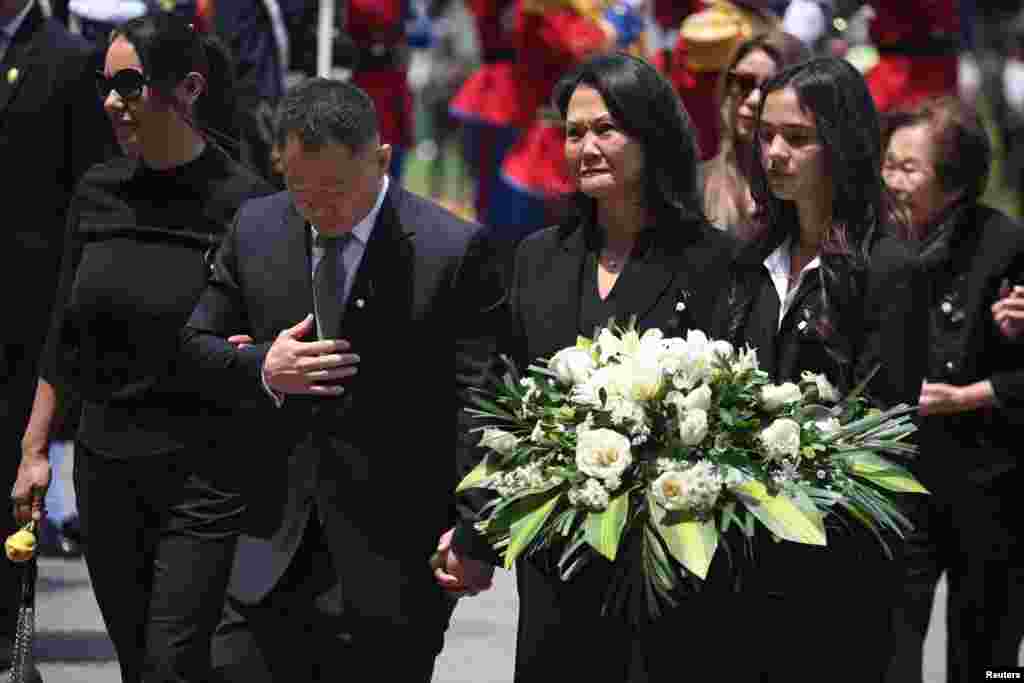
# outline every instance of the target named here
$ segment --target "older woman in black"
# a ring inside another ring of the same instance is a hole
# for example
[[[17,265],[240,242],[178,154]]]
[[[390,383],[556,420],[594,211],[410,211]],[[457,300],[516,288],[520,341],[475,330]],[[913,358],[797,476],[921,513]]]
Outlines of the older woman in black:
[[[760,146],[752,174],[753,195],[762,212],[761,220],[749,228],[732,266],[731,282],[716,310],[714,336],[757,349],[760,365],[776,383],[798,381],[803,371],[822,373],[844,394],[867,379],[866,395],[878,405],[915,404],[923,375],[922,350],[925,346],[924,295],[913,254],[902,242],[884,235],[887,213],[881,176],[881,139],[876,111],[861,75],[840,59],[820,58],[786,69],[763,85],[756,130]],[[836,679],[863,682],[881,680],[887,663],[890,629],[890,607],[900,580],[901,561],[887,559],[874,535],[839,510],[826,518],[827,548],[776,541],[760,526],[751,545],[752,553],[718,554],[708,576],[710,589],[691,602],[692,609],[673,623],[674,615],[661,626],[665,640],[675,638],[709,659],[720,659],[723,677],[736,681]],[[674,655],[662,646],[663,657],[651,667],[658,678],[672,670]],[[745,548],[741,538],[729,538],[733,550]],[[898,539],[888,538],[889,546],[898,552]]]
[[[566,124],[565,156],[578,189],[574,197],[575,214],[566,222],[526,238],[517,251],[509,298],[507,353],[522,367],[539,357],[547,357],[614,318],[623,323],[636,314],[640,330],[655,327],[674,337],[690,328],[708,329],[713,295],[724,285],[731,238],[711,227],[703,217],[696,182],[697,147],[689,119],[671,85],[646,62],[623,54],[595,57],[566,76],[555,91],[555,103]],[[550,681],[570,672],[576,680],[619,682],[627,680],[637,634],[624,617],[602,617],[602,606],[613,565],[597,558],[568,584],[561,581],[550,557],[539,553],[516,563],[520,601],[515,681],[522,682]],[[473,534],[471,518],[457,528],[447,564],[447,587],[459,587],[454,579],[461,578],[470,590],[487,587],[481,565],[494,557],[484,540]]]
[[[219,617],[244,505],[215,442],[229,422],[230,408],[209,403],[174,369],[178,335],[205,283],[208,257],[243,200],[273,191],[260,179],[237,165],[208,137],[208,130],[230,115],[230,65],[226,54],[184,22],[162,13],[129,22],[114,32],[97,83],[124,157],[90,169],[72,199],[62,277],[13,497],[18,520],[36,516],[51,475],[46,457],[64,386],[72,386],[84,401],[76,442],[75,483],[92,585],[118,655],[124,681],[207,681],[210,637]]]

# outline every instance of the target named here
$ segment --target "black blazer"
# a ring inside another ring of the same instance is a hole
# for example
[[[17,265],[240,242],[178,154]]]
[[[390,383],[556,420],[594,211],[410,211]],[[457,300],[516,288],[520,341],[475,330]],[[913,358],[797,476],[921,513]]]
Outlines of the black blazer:
[[[56,22],[45,18],[36,2],[15,35],[0,66],[0,156],[5,161],[0,167],[0,193],[9,216],[0,235],[0,300],[8,320],[18,320],[18,324],[5,326],[2,341],[40,346],[45,335],[57,283],[68,204],[77,180],[88,167],[112,154],[113,136],[95,89],[93,71],[102,61],[88,42],[69,33]]]
[[[916,405],[925,368],[926,321],[925,314],[925,288],[912,248],[894,237],[881,237],[872,245],[866,270],[849,272],[849,277],[860,280],[846,312],[846,319],[825,322],[821,268],[805,277],[788,312],[779,326],[780,300],[763,260],[779,246],[780,240],[742,245],[732,263],[728,295],[720,299],[713,328],[716,336],[730,341],[738,347],[748,345],[757,349],[759,364],[776,382],[798,381],[803,370],[825,374],[841,393],[847,393],[879,366],[865,393],[877,404],[887,406],[902,402]]]
[[[922,251],[922,264],[926,274],[942,271],[965,275],[966,300],[949,313],[966,328],[965,341],[944,376],[928,378],[932,381],[962,386],[990,379],[1001,407],[949,417],[938,416],[922,418],[922,456],[919,461],[920,474],[935,486],[956,485],[965,476],[982,483],[1017,467],[1020,455],[1019,435],[1024,419],[1024,352],[1020,343],[1004,339],[993,322],[991,307],[999,297],[999,289],[1005,277],[1011,284],[1024,284],[1024,231],[1018,222],[995,210],[982,205],[973,205],[956,212],[948,240],[925,245]],[[941,305],[941,292],[933,292],[928,303],[930,310]]]
[[[467,443],[457,437],[466,424],[461,394],[478,379],[492,350],[493,334],[484,321],[497,308],[503,294],[480,228],[391,183],[356,276],[340,329],[360,357],[359,369],[340,398],[289,397],[276,409],[261,385],[261,370],[268,347],[282,329],[293,326],[313,310],[308,225],[296,211],[287,191],[244,204],[218,255],[210,284],[191,318],[184,342],[185,355],[205,371],[203,385],[233,400],[250,400],[244,433],[239,432],[233,455],[249,473],[250,534],[241,539],[229,591],[242,602],[257,603],[278,582],[296,550],[315,499],[350,609],[356,614],[408,624],[431,624],[448,607],[426,564],[441,533],[453,523],[456,450]],[[222,338],[235,333],[249,333],[256,344],[238,352]],[[337,457],[319,458],[323,446],[335,451]]]
[[[646,249],[629,261],[615,286],[617,320],[624,324],[632,314],[637,316],[637,329],[659,328],[668,336],[685,336],[687,329],[710,330],[714,301],[725,285],[732,238],[706,223],[659,225],[649,229]],[[592,336],[594,329],[582,329],[580,322],[581,291],[588,258],[600,248],[596,226],[585,222],[545,229],[526,238],[518,247],[504,315],[505,325],[500,347],[521,368],[560,349],[574,344],[578,335]],[[455,544],[463,553],[496,562],[496,557],[484,538],[474,532],[472,524],[489,494],[475,489],[462,495]],[[467,474],[474,463],[466,462],[461,473]]]

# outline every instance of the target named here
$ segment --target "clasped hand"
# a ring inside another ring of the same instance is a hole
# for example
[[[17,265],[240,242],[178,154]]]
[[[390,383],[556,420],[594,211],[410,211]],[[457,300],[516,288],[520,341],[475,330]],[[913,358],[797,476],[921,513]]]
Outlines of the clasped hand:
[[[1011,288],[1004,286],[1000,291],[1000,299],[992,307],[993,320],[998,327],[1002,335],[1008,339],[1014,340],[1019,339],[1024,331],[1024,286],[1017,285]]]
[[[331,383],[351,377],[357,373],[358,355],[349,352],[352,347],[348,341],[340,339],[335,340],[301,341],[313,331],[314,317],[309,315],[296,325],[281,332],[272,344],[266,356],[263,368],[264,378],[269,388],[281,394],[304,394],[320,396],[337,396],[345,391],[341,385]]]
[[[454,529],[450,529],[440,537],[435,555],[431,562],[436,584],[454,598],[459,598],[467,595],[473,596],[492,587],[494,566],[468,557],[458,555],[452,546]]]

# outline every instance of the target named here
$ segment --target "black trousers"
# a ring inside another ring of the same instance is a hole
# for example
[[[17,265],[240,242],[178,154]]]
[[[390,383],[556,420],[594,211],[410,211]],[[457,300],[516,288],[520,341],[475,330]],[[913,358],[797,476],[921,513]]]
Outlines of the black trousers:
[[[216,452],[177,453],[166,456],[117,460],[101,456],[78,444],[76,452],[74,477],[87,563],[94,592],[119,660],[124,683],[205,683],[210,680],[210,642],[220,616],[244,506],[239,495],[220,482],[227,476]]]
[[[681,594],[681,605],[635,628],[622,619],[600,616],[604,592],[612,575],[609,563],[596,559],[568,584],[530,560],[517,562],[520,608],[515,683],[544,683],[559,676],[582,672],[579,679],[599,683],[667,683],[683,680],[723,680],[746,683],[780,680],[795,683],[830,680],[878,683],[883,680],[891,643],[892,605],[902,571],[900,559],[888,560],[871,533],[854,528],[845,533],[831,532],[827,548],[775,541],[760,527],[749,553],[738,534],[729,533],[729,552],[720,546],[701,592]]]
[[[442,643],[438,633],[361,621],[356,625],[347,622],[343,590],[387,590],[386,585],[340,587],[320,522],[313,514],[294,558],[280,581],[261,603],[252,607],[228,598],[225,618],[215,638],[216,680],[234,683],[335,682],[372,676],[375,680],[430,683],[436,658]]]
[[[937,488],[936,495],[921,498],[914,516],[919,526],[907,542],[907,570],[898,621],[898,646],[887,679],[891,683],[922,680],[923,643],[928,629],[937,582],[944,571],[947,577],[947,681],[958,683],[983,679],[986,668],[1017,666],[1019,646],[1024,635],[1024,551],[1019,544],[1024,530],[1020,501],[1024,475],[1013,470],[987,483],[972,483],[964,477],[952,487]]]

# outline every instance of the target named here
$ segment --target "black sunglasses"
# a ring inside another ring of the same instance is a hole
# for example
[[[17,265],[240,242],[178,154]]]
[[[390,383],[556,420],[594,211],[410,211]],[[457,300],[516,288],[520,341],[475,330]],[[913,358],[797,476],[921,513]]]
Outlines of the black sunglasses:
[[[151,82],[140,72],[134,69],[125,68],[119,71],[109,78],[101,71],[96,71],[96,86],[98,94],[101,100],[106,100],[112,90],[117,92],[120,98],[124,100],[134,100],[142,96],[143,88]]]
[[[728,85],[745,99],[753,90],[760,87],[763,83],[755,76],[751,74],[747,74],[730,71],[728,74]]]

